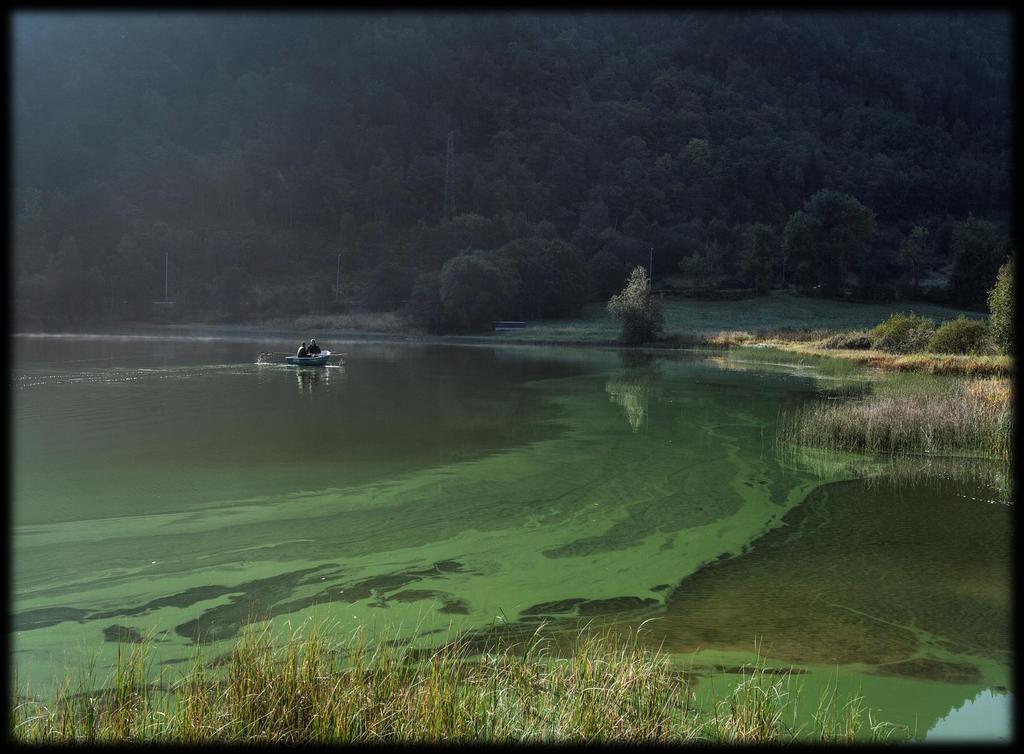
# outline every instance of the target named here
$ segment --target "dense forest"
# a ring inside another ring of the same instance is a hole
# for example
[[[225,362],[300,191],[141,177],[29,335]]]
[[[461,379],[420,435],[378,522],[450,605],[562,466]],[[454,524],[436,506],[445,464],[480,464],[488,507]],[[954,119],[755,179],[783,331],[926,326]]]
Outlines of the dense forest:
[[[492,318],[563,316],[619,290],[632,266],[652,264],[655,285],[760,290],[789,286],[813,295],[877,300],[932,295],[965,306],[980,306],[1010,250],[1011,124],[1009,15],[990,13],[692,13],[295,15],[41,12],[13,16],[14,306],[17,327],[63,327],[85,323],[143,321],[158,315],[166,284],[175,317],[196,321],[239,321],[316,312],[404,310],[430,329],[471,329]],[[938,270],[948,282],[929,288],[923,283]]]

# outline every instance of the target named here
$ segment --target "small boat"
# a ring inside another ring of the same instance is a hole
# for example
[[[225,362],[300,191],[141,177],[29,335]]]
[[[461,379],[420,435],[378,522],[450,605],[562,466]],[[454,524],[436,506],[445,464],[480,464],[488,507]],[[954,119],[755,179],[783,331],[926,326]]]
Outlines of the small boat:
[[[326,364],[331,354],[331,351],[322,351],[321,353],[314,356],[301,357],[292,355],[286,357],[286,362],[291,365],[302,366],[321,366]]]

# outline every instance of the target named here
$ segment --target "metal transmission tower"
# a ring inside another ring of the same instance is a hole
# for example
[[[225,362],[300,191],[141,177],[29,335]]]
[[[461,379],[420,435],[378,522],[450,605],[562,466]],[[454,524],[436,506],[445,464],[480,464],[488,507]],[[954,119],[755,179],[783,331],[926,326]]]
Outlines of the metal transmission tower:
[[[449,131],[447,138],[447,143],[445,173],[444,199],[443,216],[447,218],[451,215],[454,210],[454,169],[453,165],[454,157],[454,131]]]

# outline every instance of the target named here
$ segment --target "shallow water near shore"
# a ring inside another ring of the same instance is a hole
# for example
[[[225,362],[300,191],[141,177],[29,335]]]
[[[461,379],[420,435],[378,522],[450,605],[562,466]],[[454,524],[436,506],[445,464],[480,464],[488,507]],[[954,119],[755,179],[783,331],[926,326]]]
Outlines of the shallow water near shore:
[[[999,712],[1012,705],[1010,620],[1012,504],[982,481],[918,477],[889,484],[855,477],[844,464],[803,464],[776,447],[779,412],[831,390],[876,379],[847,365],[759,362],[697,352],[649,354],[594,349],[334,343],[324,347],[349,353],[347,366],[305,369],[255,362],[259,351],[284,350],[284,344],[190,339],[16,338],[12,375],[12,651],[19,684],[42,696],[63,673],[95,658],[100,678],[122,643],[154,635],[153,662],[173,669],[200,649],[214,658],[250,623],[266,617],[292,627],[313,616],[346,628],[397,629],[412,645],[430,646],[450,630],[473,630],[482,638],[592,623],[634,629],[700,677],[701,689],[732,682],[757,647],[771,665],[794,670],[807,691],[823,688],[838,670],[841,688],[860,691],[877,718],[908,725],[917,737],[999,738],[1009,729]]]

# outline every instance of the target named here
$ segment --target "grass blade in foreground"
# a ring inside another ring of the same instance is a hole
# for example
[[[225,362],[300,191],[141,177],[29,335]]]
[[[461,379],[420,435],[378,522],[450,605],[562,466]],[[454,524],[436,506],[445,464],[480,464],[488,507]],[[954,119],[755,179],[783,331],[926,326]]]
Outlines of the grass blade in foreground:
[[[641,648],[634,633],[623,639],[609,632],[580,631],[568,657],[554,656],[551,643],[536,633],[526,647],[510,645],[473,657],[459,637],[428,654],[381,639],[371,644],[360,631],[332,643],[324,625],[302,626],[281,645],[271,641],[269,623],[260,631],[250,631],[236,643],[221,671],[205,667],[198,656],[190,669],[175,682],[147,678],[146,643],[121,656],[107,687],[98,692],[68,682],[52,701],[30,700],[24,692],[14,697],[10,733],[17,742],[163,741],[168,742],[374,742],[429,741],[541,742],[554,741],[684,742],[845,741],[905,737],[906,731],[890,725],[873,723],[856,696],[841,704],[833,691],[818,701],[814,722],[804,726],[793,724],[799,692],[790,689],[790,676],[772,676],[759,659],[732,692],[706,706],[697,705],[688,676],[673,666],[666,655]]]

